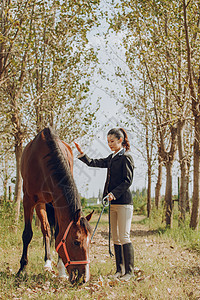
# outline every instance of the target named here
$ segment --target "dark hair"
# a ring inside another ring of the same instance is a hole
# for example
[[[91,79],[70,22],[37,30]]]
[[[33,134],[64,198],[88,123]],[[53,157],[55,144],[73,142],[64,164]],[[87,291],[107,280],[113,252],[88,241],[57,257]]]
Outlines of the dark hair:
[[[113,135],[118,139],[122,138],[123,139],[122,144],[122,145],[126,150],[126,151],[130,150],[130,143],[128,139],[128,137],[126,131],[122,128],[114,128],[110,130],[109,131],[107,135]]]

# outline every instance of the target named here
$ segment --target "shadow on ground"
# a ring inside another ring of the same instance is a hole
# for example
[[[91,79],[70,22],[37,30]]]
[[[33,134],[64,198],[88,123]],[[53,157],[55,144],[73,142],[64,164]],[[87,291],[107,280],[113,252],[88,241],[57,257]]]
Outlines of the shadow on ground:
[[[157,230],[131,230],[130,235],[132,237],[146,237],[159,234],[159,231]],[[100,233],[103,238],[108,239],[109,235],[110,234],[106,231],[101,231]]]
[[[144,237],[155,235],[159,233],[159,231],[157,230],[131,230],[130,234],[132,238],[133,237],[138,236]]]

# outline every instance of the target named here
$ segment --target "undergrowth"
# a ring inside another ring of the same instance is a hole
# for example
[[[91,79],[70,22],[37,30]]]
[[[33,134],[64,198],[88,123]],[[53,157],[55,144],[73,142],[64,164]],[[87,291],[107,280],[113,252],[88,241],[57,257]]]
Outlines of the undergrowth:
[[[138,223],[140,223],[146,225],[148,225],[150,229],[156,230],[159,235],[161,235],[166,238],[170,238],[172,239],[181,246],[185,247],[189,250],[194,250],[200,253],[200,234],[199,230],[195,230],[191,229],[189,225],[190,221],[190,215],[188,214],[186,215],[186,219],[184,223],[180,223],[179,220],[179,213],[177,205],[176,207],[175,205],[173,213],[173,217],[172,228],[167,228],[165,224],[164,215],[164,211],[163,207],[159,208],[158,210],[155,208],[152,209],[150,218],[145,218]]]

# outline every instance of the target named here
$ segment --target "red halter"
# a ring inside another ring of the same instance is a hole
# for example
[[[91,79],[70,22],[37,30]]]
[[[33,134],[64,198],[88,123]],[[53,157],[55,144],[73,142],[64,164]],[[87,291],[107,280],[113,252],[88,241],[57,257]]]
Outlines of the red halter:
[[[59,249],[63,244],[63,246],[64,252],[67,260],[67,264],[66,262],[65,267],[69,266],[70,265],[88,264],[91,262],[87,261],[71,261],[69,257],[65,242],[66,242],[66,239],[71,226],[72,226],[73,222],[74,221],[71,221],[68,226],[66,230],[62,239],[56,248],[57,253]]]

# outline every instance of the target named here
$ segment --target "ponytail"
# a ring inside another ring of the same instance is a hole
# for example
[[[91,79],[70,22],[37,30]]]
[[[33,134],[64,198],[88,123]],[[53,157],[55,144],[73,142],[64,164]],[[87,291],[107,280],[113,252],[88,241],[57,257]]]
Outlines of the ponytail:
[[[130,143],[128,139],[127,133],[123,128],[119,128],[119,130],[123,133],[124,139],[122,143],[123,147],[127,150],[126,151],[130,150]]]
[[[122,140],[122,145],[126,150],[126,151],[130,150],[130,143],[128,139],[128,137],[126,131],[122,128],[114,128],[110,130],[109,131],[107,135],[115,135],[116,138],[119,139],[122,137],[123,141]]]

